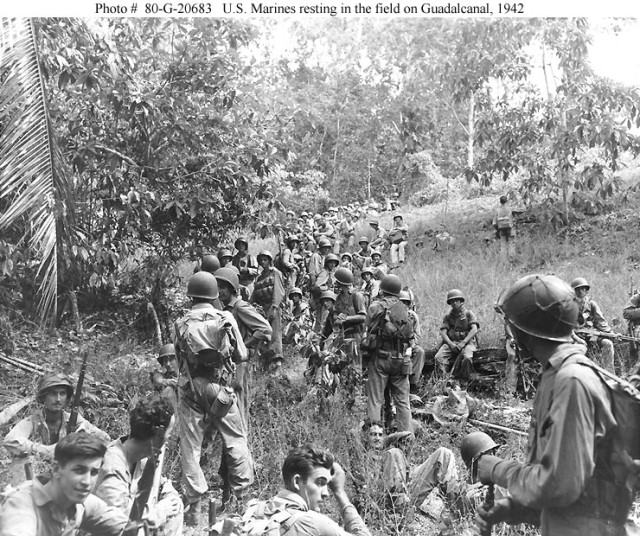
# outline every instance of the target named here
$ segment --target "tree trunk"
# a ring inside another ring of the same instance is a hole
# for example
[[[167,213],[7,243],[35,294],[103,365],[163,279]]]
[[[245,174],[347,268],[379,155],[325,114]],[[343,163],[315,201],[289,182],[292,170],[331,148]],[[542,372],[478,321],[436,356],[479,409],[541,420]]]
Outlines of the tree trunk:
[[[471,90],[469,100],[468,130],[468,151],[467,166],[469,169],[473,169],[474,159],[474,122],[475,100],[475,92]]]
[[[335,145],[334,149],[333,164],[332,189],[335,189],[336,173],[337,159],[338,145],[340,133],[340,117],[337,120],[337,129]]]

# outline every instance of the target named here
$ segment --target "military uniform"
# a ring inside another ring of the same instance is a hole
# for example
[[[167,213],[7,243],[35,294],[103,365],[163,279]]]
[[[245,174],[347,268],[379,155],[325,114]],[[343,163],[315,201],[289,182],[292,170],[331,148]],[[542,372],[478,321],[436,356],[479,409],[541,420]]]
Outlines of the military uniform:
[[[582,319],[582,327],[592,328],[605,333],[612,333],[612,330],[605,319],[599,306],[594,300],[587,296],[583,300],[579,300],[580,306],[580,316]],[[601,361],[602,367],[614,373],[614,345],[611,339],[599,337],[587,337],[589,341],[598,345],[601,349]]]
[[[446,332],[452,342],[456,343],[464,340],[471,330],[473,325],[479,327],[479,324],[473,312],[467,309],[463,306],[459,312],[452,311],[444,316],[440,330]],[[459,369],[461,376],[468,378],[470,373],[473,372],[473,355],[477,347],[477,342],[475,336],[460,350],[462,360]],[[445,372],[450,364],[452,358],[457,358],[458,354],[453,352],[447,344],[444,342],[437,352],[435,358],[436,362],[442,371]],[[457,375],[458,369],[451,372]]]
[[[285,295],[284,279],[282,273],[274,267],[268,267],[262,271],[256,280],[253,293],[250,301],[261,307],[272,328],[272,336],[270,346],[273,355],[272,362],[281,362],[283,359],[282,336],[282,326],[281,305]]]

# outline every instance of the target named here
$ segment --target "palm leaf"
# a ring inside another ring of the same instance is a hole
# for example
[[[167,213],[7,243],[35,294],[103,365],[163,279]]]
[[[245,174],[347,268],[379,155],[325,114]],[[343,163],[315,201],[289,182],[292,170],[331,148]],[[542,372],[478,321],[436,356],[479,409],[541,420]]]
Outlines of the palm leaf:
[[[66,192],[66,181],[62,172],[61,156],[54,139],[46,101],[44,81],[40,69],[33,24],[31,20],[19,19],[1,19],[0,31],[0,199],[9,199],[8,209],[0,216],[0,228],[23,224],[30,246],[36,253],[41,262],[36,276],[41,280],[39,287],[39,312],[42,321],[56,312],[58,236],[56,209],[57,192]]]

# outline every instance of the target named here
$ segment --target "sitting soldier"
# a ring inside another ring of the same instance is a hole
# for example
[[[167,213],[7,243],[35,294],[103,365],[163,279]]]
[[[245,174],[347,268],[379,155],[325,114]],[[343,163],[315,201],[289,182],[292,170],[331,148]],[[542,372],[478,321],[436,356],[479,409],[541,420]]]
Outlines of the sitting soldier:
[[[579,306],[579,315],[578,319],[579,325],[576,331],[577,335],[586,340],[587,344],[597,345],[601,350],[601,366],[614,374],[614,348],[613,341],[609,338],[598,336],[598,332],[605,334],[610,334],[614,339],[615,337],[610,327],[605,319],[599,306],[589,295],[590,286],[584,278],[580,277],[573,280],[570,285],[574,290]]]
[[[444,375],[451,368],[450,372],[453,376],[468,380],[473,372],[473,354],[477,347],[477,341],[476,336],[479,326],[474,313],[465,307],[465,297],[459,289],[451,289],[447,295],[447,303],[451,308],[450,312],[444,316],[440,331],[442,343],[435,357],[436,364]],[[451,358],[456,358],[452,367]]]

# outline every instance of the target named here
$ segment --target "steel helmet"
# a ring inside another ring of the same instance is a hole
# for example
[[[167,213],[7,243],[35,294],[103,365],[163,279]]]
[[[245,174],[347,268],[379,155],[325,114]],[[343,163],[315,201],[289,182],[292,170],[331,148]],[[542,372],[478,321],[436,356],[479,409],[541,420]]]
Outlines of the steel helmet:
[[[201,259],[200,269],[207,272],[212,273],[219,269],[221,265],[219,260],[217,256],[210,254],[205,256]]]
[[[257,260],[260,261],[260,258],[263,257],[267,257],[272,263],[273,261],[273,254],[268,250],[262,250],[257,256]]]
[[[480,431],[468,433],[462,440],[460,449],[462,458],[467,468],[471,468],[472,463],[476,461],[481,455],[486,453],[491,450],[497,448],[498,446],[489,435]]]
[[[330,212],[338,212],[338,209],[336,207],[332,206],[333,207],[329,207],[328,210]]]
[[[309,217],[309,213],[305,211],[304,211],[299,215],[302,217]]]
[[[332,300],[335,304],[336,298],[336,293],[330,290],[325,290],[327,291],[323,291],[320,297],[320,301],[327,299]]]
[[[403,219],[403,215],[398,213],[393,216],[393,218],[394,220],[398,218]]]
[[[407,302],[407,305],[410,305],[412,300],[411,293],[410,295],[409,291],[404,290],[400,292],[399,297],[400,301],[405,302]]]
[[[371,220],[370,222],[369,220],[369,225],[372,226],[377,226],[379,225],[379,221],[375,220]]]
[[[361,276],[365,274],[369,274],[373,276],[374,272],[373,271],[370,267],[364,267],[361,272]]]
[[[448,305],[452,300],[457,299],[461,299],[465,302],[465,297],[460,289],[451,289],[447,294],[446,301]]]
[[[402,283],[399,277],[395,275],[391,274],[386,276],[381,280],[379,289],[381,293],[382,292],[395,296],[399,296],[402,289]]]
[[[372,256],[377,256],[382,257],[382,254],[380,250],[375,249],[371,251],[370,256],[372,258],[374,257]]]
[[[572,331],[578,325],[579,305],[572,288],[564,281],[555,275],[547,275],[533,274],[521,278],[499,297],[497,307],[505,316],[509,323],[527,334],[544,339],[560,342],[570,342],[572,338]]]
[[[321,215],[317,213],[315,215],[314,213],[313,220],[317,221],[321,219]]]
[[[353,259],[352,254],[349,252],[344,252],[341,254],[341,258],[347,257],[349,260],[350,261]]]
[[[231,268],[222,267],[215,273],[215,277],[218,282],[223,281],[227,283],[236,291],[239,289],[239,278],[237,273]]]
[[[330,247],[332,246],[331,242],[327,237],[323,236],[321,236],[318,240],[318,246],[319,248],[326,247]]]
[[[352,285],[354,282],[354,277],[352,271],[347,268],[342,267],[337,269],[334,275],[336,282],[342,285]]]
[[[371,243],[370,242],[369,238],[366,236],[361,236],[358,241],[359,244],[363,242],[365,242],[367,244]]]
[[[165,344],[160,348],[158,356],[158,360],[164,357],[175,356],[175,348],[173,344]]]
[[[44,401],[44,396],[48,390],[54,387],[64,387],[67,392],[67,398],[70,400],[74,393],[73,386],[67,378],[59,374],[46,374],[40,381],[38,385],[37,398],[38,402],[43,403]]]
[[[289,215],[295,216],[295,213],[291,210],[287,210],[286,213],[287,217]]]
[[[296,295],[296,294],[302,297],[303,295],[302,291],[301,289],[297,287],[293,287],[289,292],[288,296],[291,297],[292,295]]]
[[[216,279],[209,271],[200,271],[190,277],[187,286],[187,296],[194,298],[200,298],[212,300],[218,298],[218,288]]]
[[[220,249],[217,255],[218,259],[221,261],[224,257],[227,257],[232,258],[233,256],[232,252],[228,249],[224,248],[222,249]]]
[[[234,245],[234,246],[237,250],[238,248],[238,244],[243,243],[248,246],[248,241],[246,237],[239,237],[235,240]]]
[[[574,291],[580,288],[586,287],[587,290],[589,290],[590,286],[586,279],[581,277],[578,277],[571,282],[570,285],[574,290]]]
[[[330,253],[325,257],[324,262],[323,264],[325,268],[327,267],[327,263],[335,260],[336,266],[339,264],[339,259],[336,254]]]
[[[300,238],[298,235],[292,234],[294,235],[289,235],[286,239],[287,244],[289,244],[292,242],[300,242]]]

